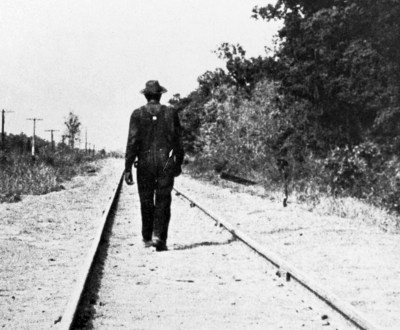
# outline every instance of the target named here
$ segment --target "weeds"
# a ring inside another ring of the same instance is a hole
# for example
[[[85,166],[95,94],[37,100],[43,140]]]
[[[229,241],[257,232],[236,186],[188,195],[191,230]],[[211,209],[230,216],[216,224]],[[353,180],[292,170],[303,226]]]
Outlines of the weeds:
[[[84,154],[77,152],[64,154],[44,155],[32,162],[31,156],[10,154],[7,158],[3,158],[0,164],[0,203],[7,202],[17,202],[21,200],[21,195],[39,195],[64,189],[61,183],[75,176],[89,171],[94,165],[92,164],[93,158],[85,156]]]
[[[289,186],[290,195],[289,200],[289,204],[300,204],[306,207],[307,210],[323,216],[335,216],[365,222],[372,225],[376,225],[386,231],[396,232],[400,232],[400,221],[398,215],[387,207],[380,206],[376,199],[371,196],[367,199],[335,194],[329,184],[330,177],[323,171],[320,163],[311,157],[299,168],[291,171],[298,170],[298,173],[292,173]],[[254,186],[243,186],[220,179],[218,171],[216,171],[212,161],[206,157],[198,156],[192,158],[190,163],[186,166],[185,171],[193,177],[204,180],[229,189],[234,192],[241,192],[262,197],[273,201],[280,202],[283,198],[283,180],[275,170],[271,168],[266,171],[257,172],[253,170],[247,173],[244,171],[240,173],[244,178],[256,181],[258,184]],[[270,176],[264,173],[275,174]],[[382,200],[386,197],[383,195]]]

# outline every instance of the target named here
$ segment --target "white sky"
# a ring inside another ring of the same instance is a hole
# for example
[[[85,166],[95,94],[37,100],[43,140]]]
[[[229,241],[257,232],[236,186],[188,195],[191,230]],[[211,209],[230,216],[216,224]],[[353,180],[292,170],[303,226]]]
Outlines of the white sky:
[[[55,138],[59,142],[64,129],[64,119],[71,110],[77,115],[88,132],[88,142],[95,144],[97,149],[104,148],[108,150],[125,149],[129,118],[132,111],[146,102],[139,92],[148,80],[157,79],[168,91],[161,100],[165,105],[175,93],[185,96],[197,87],[197,77],[206,71],[225,66],[212,52],[223,42],[240,43],[247,52],[247,56],[265,55],[264,47],[270,44],[278,28],[278,22],[267,23],[250,18],[254,5],[263,6],[276,1],[246,0],[47,0],[0,0],[0,109],[15,111],[6,115],[5,129],[7,133],[32,135],[32,122],[25,119],[32,117],[43,118],[37,125],[37,135],[50,141],[50,133],[44,130],[56,129]]]

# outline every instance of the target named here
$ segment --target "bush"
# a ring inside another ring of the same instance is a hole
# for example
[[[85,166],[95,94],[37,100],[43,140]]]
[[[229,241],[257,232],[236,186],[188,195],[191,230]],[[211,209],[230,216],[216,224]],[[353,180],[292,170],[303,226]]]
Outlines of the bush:
[[[238,175],[249,176],[259,172],[267,172],[269,177],[276,174],[275,159],[272,148],[275,138],[276,127],[271,119],[277,112],[276,106],[271,100],[275,94],[273,83],[266,81],[257,85],[253,97],[249,100],[243,99],[234,87],[222,86],[217,89],[209,102],[205,104],[202,119],[202,123],[198,140],[202,147],[202,151],[197,155],[218,172],[225,171]]]
[[[257,84],[250,99],[244,99],[234,87],[220,86],[215,90],[213,96],[205,105],[200,117],[201,121],[200,130],[196,143],[201,144],[201,150],[194,154],[194,160],[190,167],[191,172],[197,176],[204,172],[205,177],[213,178],[212,171],[219,173],[223,171],[259,182],[261,177],[265,187],[282,185],[283,178],[276,165],[276,159],[284,156],[290,165],[290,180],[299,200],[315,206],[320,202],[321,196],[354,197],[392,211],[400,212],[400,166],[398,157],[386,155],[376,143],[364,142],[354,146],[335,147],[332,151],[318,154],[312,151],[314,147],[308,149],[304,139],[304,132],[290,132],[291,125],[285,116],[285,111],[279,108],[278,96],[274,83],[266,80]],[[298,102],[299,121],[306,104]],[[287,137],[285,131],[290,133]]]
[[[378,145],[367,142],[351,148],[347,146],[343,148],[335,148],[324,161],[324,170],[323,174],[325,183],[329,186],[334,195],[346,196],[350,196],[365,200],[376,205],[383,206],[390,210],[399,212],[400,184],[400,177],[399,162],[398,158],[393,156],[389,158],[383,154]]]

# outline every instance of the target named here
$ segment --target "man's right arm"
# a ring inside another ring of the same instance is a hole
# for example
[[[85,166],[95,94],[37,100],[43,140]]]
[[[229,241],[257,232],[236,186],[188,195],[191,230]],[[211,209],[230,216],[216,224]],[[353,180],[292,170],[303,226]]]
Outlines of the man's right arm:
[[[125,172],[131,172],[133,164],[135,160],[139,153],[140,142],[139,138],[140,116],[140,110],[135,110],[132,114],[130,120],[128,138],[126,150],[125,161]]]

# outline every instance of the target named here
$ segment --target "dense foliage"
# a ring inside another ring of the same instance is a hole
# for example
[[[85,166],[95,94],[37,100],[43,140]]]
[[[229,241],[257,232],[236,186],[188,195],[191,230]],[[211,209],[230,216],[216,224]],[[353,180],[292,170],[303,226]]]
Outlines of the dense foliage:
[[[389,153],[400,154],[400,141],[399,137],[400,121],[400,0],[358,0],[346,1],[342,0],[308,1],[279,0],[275,6],[254,9],[255,17],[260,17],[268,20],[277,18],[285,20],[284,28],[279,32],[280,46],[276,54],[276,61],[279,67],[274,78],[282,82],[282,91],[285,95],[285,108],[290,108],[296,102],[302,101],[306,106],[300,113],[291,112],[287,114],[293,117],[293,127],[306,145],[323,156],[333,147],[359,144],[366,140],[378,143]],[[300,122],[307,125],[295,125]]]
[[[400,211],[398,203],[400,183],[399,157],[400,151],[400,0],[278,0],[276,4],[253,8],[253,18],[268,20],[281,19],[284,23],[275,41],[275,49],[266,57],[246,58],[245,50],[239,45],[222,44],[215,53],[226,62],[226,69],[207,72],[198,79],[199,87],[185,98],[176,97],[169,102],[181,112],[186,148],[201,164],[218,171],[223,170],[248,176],[262,173],[268,181],[278,180],[279,174],[274,166],[276,159],[285,157],[291,165],[293,183],[302,190],[313,184],[314,190],[343,195],[352,195]]]

